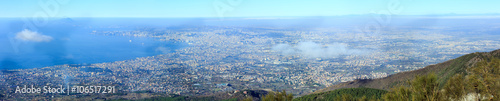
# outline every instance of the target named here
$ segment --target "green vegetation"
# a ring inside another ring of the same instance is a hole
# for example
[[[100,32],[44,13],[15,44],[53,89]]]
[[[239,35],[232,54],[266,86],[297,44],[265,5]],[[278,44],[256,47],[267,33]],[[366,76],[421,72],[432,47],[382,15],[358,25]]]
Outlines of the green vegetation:
[[[444,85],[453,75],[458,74],[462,74],[466,73],[466,68],[468,68],[470,66],[469,61],[476,57],[481,56],[481,54],[479,53],[475,53],[473,54],[468,54],[455,59],[453,61],[450,66],[446,66],[446,68],[442,70],[437,72],[437,73],[440,78],[437,79],[439,79],[438,82],[440,86],[441,89]],[[484,58],[483,56],[482,58]]]
[[[241,100],[244,101],[253,101],[253,98],[251,97],[246,97],[248,98]]]
[[[291,94],[287,94],[285,90],[281,91],[283,92],[276,91],[278,92],[270,92],[261,100],[264,101],[292,101],[293,97],[293,94],[289,93]]]
[[[451,99],[457,100],[462,98],[467,92],[466,92],[464,76],[461,74],[457,74],[451,78],[446,84],[443,89],[444,89],[444,94],[447,95]]]
[[[500,59],[494,58],[485,58],[485,60],[477,63],[474,67],[466,69],[468,74],[464,76],[463,74],[456,74],[449,79],[442,89],[440,89],[440,83],[437,82],[437,78],[435,74],[431,73],[427,75],[417,77],[411,82],[411,86],[408,88],[402,86],[398,88],[395,88],[391,91],[383,96],[383,100],[390,101],[401,101],[405,100],[420,101],[433,101],[460,100],[464,100],[467,98],[464,96],[472,95],[471,99],[466,100],[475,100],[479,101],[483,100],[494,101],[498,101],[500,96],[499,92],[500,90]]]
[[[441,101],[443,100],[441,96],[443,95],[439,90],[439,83],[437,82],[437,78],[435,74],[433,73],[429,73],[431,74],[416,77],[415,79],[411,81],[411,85],[410,88],[405,87],[401,86],[397,88],[393,88],[393,90],[383,96],[383,99],[387,101],[405,101],[409,100],[416,101]]]
[[[411,90],[403,86],[398,86],[400,87],[394,88],[390,91],[392,92],[389,92],[383,95],[383,99],[390,100],[388,99],[395,101],[406,101],[410,99],[411,98],[411,94],[412,94]]]
[[[341,83],[319,90],[315,91],[315,93],[320,93],[342,88],[353,88],[362,87],[379,89],[388,90],[402,86],[408,87],[411,86],[409,80],[411,80],[418,76],[425,75],[430,73],[434,73],[437,77],[437,82],[441,90],[444,87],[448,80],[455,75],[458,74],[468,75],[468,71],[467,68],[471,68],[480,62],[484,60],[488,61],[493,58],[500,59],[500,50],[496,50],[491,52],[480,52],[468,54],[455,59],[451,60],[441,63],[433,65],[425,66],[427,67],[421,69],[393,74],[387,77],[383,78],[367,80],[356,80],[348,82]]]
[[[377,100],[392,101],[443,101],[466,100],[473,100],[480,101],[484,100],[491,101],[500,101],[500,60],[497,54],[491,54],[476,53],[472,54],[469,54],[448,62],[419,70],[409,72],[407,74],[416,75],[411,81],[403,82],[400,80],[393,80],[399,83],[390,85],[394,86],[387,92],[382,90],[367,88],[355,88],[339,89],[331,91],[313,94],[294,99],[296,101],[320,101],[324,100],[347,101],[368,101],[372,100],[379,101]],[[384,82],[376,81],[368,85],[375,85],[378,83],[388,83]],[[446,68],[436,67],[434,66],[446,66]],[[438,73],[433,73],[434,70]]]
[[[238,99],[236,98],[232,98],[230,99],[220,100],[223,101],[238,101]],[[199,99],[198,101],[200,101]],[[201,101],[203,101],[202,99]],[[213,100],[212,99],[212,101],[213,101]]]
[[[376,89],[370,88],[347,88],[343,89],[339,89],[327,92],[320,93],[307,95],[294,99],[294,101],[325,101],[340,100],[344,100],[363,99],[367,100],[372,99],[380,99],[383,94],[387,93],[387,91],[383,90]]]
[[[460,82],[463,84],[459,85],[455,85],[459,88],[467,88],[466,92],[470,93],[475,94],[477,100],[483,100],[480,98],[486,98],[487,100],[494,101],[499,101],[500,99],[500,93],[499,95],[500,89],[500,59],[496,58],[489,58],[488,60],[477,63],[475,68],[469,68],[466,70],[470,72],[470,74],[464,77],[466,82]],[[452,92],[458,94],[461,92]],[[448,82],[452,83],[454,82],[450,81]],[[456,81],[455,81],[457,83],[461,83]],[[461,75],[456,75],[459,76]]]

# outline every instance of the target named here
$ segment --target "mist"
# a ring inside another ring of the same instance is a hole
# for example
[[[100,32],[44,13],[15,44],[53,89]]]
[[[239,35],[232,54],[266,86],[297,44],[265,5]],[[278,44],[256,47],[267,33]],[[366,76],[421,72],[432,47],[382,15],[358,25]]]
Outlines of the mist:
[[[314,42],[308,41],[306,42],[300,42],[296,45],[294,46],[287,44],[278,44],[272,47],[272,50],[279,52],[283,55],[302,55],[309,58],[334,58],[343,55],[363,55],[368,53],[368,50],[357,49],[353,49],[347,46],[349,45],[342,43],[334,43],[322,45]]]

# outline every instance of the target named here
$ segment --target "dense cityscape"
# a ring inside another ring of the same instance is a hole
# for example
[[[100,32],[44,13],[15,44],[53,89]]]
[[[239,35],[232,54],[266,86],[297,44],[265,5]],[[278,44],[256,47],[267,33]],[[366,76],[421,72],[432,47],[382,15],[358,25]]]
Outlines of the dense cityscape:
[[[375,34],[363,32],[350,27],[339,28],[333,27],[322,27],[306,29],[299,28],[251,27],[229,27],[213,26],[183,27],[175,29],[169,28],[156,28],[142,27],[137,30],[120,30],[119,28],[128,26],[119,26],[115,29],[103,30],[88,27],[88,34],[111,36],[149,37],[164,41],[171,41],[181,44],[186,43],[187,47],[157,56],[141,57],[135,59],[112,62],[89,64],[70,64],[28,69],[3,70],[0,76],[0,93],[7,98],[34,99],[47,99],[79,97],[98,94],[20,94],[14,93],[17,86],[30,85],[38,86],[81,85],[91,85],[116,86],[118,93],[106,96],[112,96],[130,92],[143,92],[186,95],[204,95],[219,92],[230,92],[248,89],[281,90],[286,90],[296,95],[302,95],[342,82],[351,81],[357,79],[366,79],[381,78],[395,73],[418,69],[428,65],[446,61],[468,53],[480,51],[490,51],[500,47],[500,40],[489,39],[487,35],[483,35],[483,40],[473,39],[478,37],[463,37],[468,35],[481,34],[481,32],[467,31],[442,31],[456,28],[417,28],[402,26],[392,29],[385,29]],[[165,47],[158,47],[157,51],[162,51]]]

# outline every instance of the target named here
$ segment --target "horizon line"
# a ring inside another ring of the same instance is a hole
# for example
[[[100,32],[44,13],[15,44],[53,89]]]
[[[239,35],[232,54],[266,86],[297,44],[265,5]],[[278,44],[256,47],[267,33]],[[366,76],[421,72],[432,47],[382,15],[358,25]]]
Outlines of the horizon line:
[[[383,15],[387,15],[385,14],[375,14],[371,13],[369,14],[357,14],[341,15],[337,15],[317,16],[237,16],[219,17],[215,16],[195,17],[170,17],[166,16],[160,17],[150,17],[142,16],[144,17],[138,16],[120,16],[112,17],[108,16],[88,17],[81,16],[77,17],[69,17],[65,16],[57,17],[46,17],[49,18],[264,18],[283,17],[327,17],[333,17],[352,16],[364,16]],[[416,15],[410,15],[408,14],[404,15],[390,14],[388,15],[395,16],[481,16],[488,17],[495,16],[500,17],[500,13],[487,13],[483,14],[436,14]],[[34,17],[18,16],[0,16],[0,18],[32,18]]]

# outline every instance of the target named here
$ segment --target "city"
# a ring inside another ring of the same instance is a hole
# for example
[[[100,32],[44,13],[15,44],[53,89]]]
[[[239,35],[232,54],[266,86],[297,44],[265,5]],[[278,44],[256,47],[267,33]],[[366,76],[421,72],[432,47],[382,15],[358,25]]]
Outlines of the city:
[[[36,99],[44,99],[82,97],[89,95],[104,96],[97,94],[72,94],[68,95],[56,94],[20,94],[14,93],[16,86],[29,85],[41,86],[78,85],[82,86],[86,85],[115,86],[118,93],[105,96],[125,95],[131,92],[150,92],[149,98],[156,94],[205,95],[220,92],[229,92],[250,89],[261,89],[273,91],[278,90],[286,90],[300,96],[342,82],[351,81],[357,79],[368,79],[381,78],[395,73],[423,68],[425,66],[445,61],[469,53],[479,51],[489,51],[500,47],[500,40],[470,40],[462,36],[473,32],[433,32],[428,29],[420,29],[416,28],[408,29],[402,27],[397,30],[385,30],[376,35],[370,35],[360,32],[345,30],[356,30],[345,28],[319,28],[310,30],[266,28],[255,27],[233,27],[201,26],[199,27],[184,27],[193,30],[175,31],[159,28],[153,31],[143,30],[126,31],[120,30],[111,31],[107,30],[90,29],[88,34],[114,36],[149,37],[165,41],[174,41],[180,43],[187,43],[189,46],[170,53],[121,61],[90,64],[73,64],[59,65],[40,68],[4,70],[0,78],[1,86],[0,90],[3,95],[9,98]],[[344,49],[348,51],[360,51],[356,53],[348,52],[331,53],[335,55],[321,56],[309,56],[300,52],[299,46],[306,43],[319,46],[319,51],[331,47]],[[286,53],[275,48],[281,44],[290,48],[295,51],[291,53]],[[249,30],[259,28],[262,30]]]

